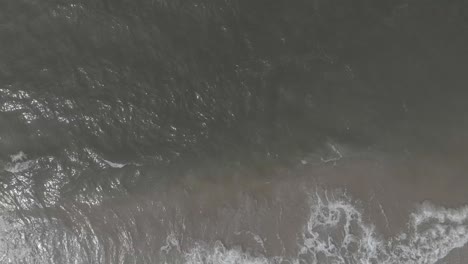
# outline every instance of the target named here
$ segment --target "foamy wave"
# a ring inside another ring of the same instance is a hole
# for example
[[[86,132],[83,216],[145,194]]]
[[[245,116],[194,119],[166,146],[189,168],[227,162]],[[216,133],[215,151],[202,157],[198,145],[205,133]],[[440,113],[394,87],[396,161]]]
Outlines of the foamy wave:
[[[148,261],[141,263],[192,264],[319,264],[325,263],[336,264],[434,264],[454,249],[464,246],[468,241],[468,206],[455,209],[440,207],[427,202],[420,205],[410,216],[406,229],[396,236],[385,239],[368,220],[360,204],[343,193],[337,191],[316,193],[310,196],[309,214],[295,230],[298,236],[280,242],[294,243],[292,249],[276,255],[268,250],[281,243],[273,243],[274,236],[263,236],[254,232],[261,229],[238,231],[238,235],[247,235],[255,241],[253,248],[242,242],[242,248],[233,240],[226,239],[226,244],[206,238],[194,239],[186,228],[180,228],[176,222],[167,221],[168,226],[160,230],[168,231],[157,246],[155,251],[135,251],[141,244],[134,244],[131,231],[117,228],[121,236],[118,261],[114,258],[105,262],[103,252],[111,247],[100,243],[103,239],[89,221],[84,218],[86,224],[75,231],[70,231],[69,227],[63,227],[59,219],[52,218],[45,222],[40,218],[32,218],[25,222],[22,218],[16,219],[16,215],[4,211],[0,216],[0,236],[5,240],[0,242],[0,262],[23,263],[49,263],[48,259],[59,251],[64,261],[56,263],[72,263],[72,260],[92,258],[87,261],[79,261],[75,263],[123,263],[127,256],[132,257],[139,254],[147,254]],[[22,234],[28,234],[27,241]],[[221,234],[221,240],[226,238]],[[141,229],[135,226],[135,230]]]
[[[451,250],[464,246],[468,241],[468,206],[457,209],[449,209],[426,203],[422,204],[410,217],[408,228],[405,232],[386,240],[380,236],[373,225],[364,221],[362,210],[347,195],[329,195],[325,193],[312,197],[310,217],[303,228],[301,236],[298,240],[298,253],[296,257],[287,257],[279,256],[269,257],[262,255],[254,255],[238,248],[228,249],[219,241],[209,245],[202,243],[198,243],[186,252],[179,252],[184,256],[183,263],[192,264],[250,264],[309,263],[313,264],[324,263],[344,264],[349,263],[372,263],[395,264],[399,263],[412,264],[432,264],[445,257]],[[174,242],[176,238],[171,234],[170,240],[172,245],[178,244]]]
[[[303,232],[302,237],[302,244],[300,244],[300,258],[308,261],[308,263],[375,263],[375,261],[381,260],[381,256],[385,254],[385,243],[377,236],[374,226],[366,224],[363,220],[362,213],[351,201],[347,196],[329,198],[326,192],[323,197],[317,194],[313,199],[313,204],[311,208],[311,213]]]
[[[220,263],[231,264],[267,264],[272,262],[265,257],[261,256],[259,257],[255,257],[247,253],[242,252],[240,249],[226,249],[224,245],[218,240],[213,247],[198,245],[193,248],[188,252],[184,254],[185,263],[190,264],[216,264]]]
[[[416,212],[411,215],[410,226],[410,232],[401,235],[392,242],[393,249],[391,252],[392,259],[401,260],[402,263],[434,263],[438,260],[444,258],[452,249],[463,247],[468,241],[468,206],[457,209],[451,209],[435,206],[426,202]]]

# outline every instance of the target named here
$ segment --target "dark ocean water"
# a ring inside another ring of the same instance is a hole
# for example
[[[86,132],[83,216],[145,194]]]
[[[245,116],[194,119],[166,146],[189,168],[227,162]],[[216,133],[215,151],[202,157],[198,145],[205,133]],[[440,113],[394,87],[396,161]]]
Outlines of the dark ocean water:
[[[460,0],[305,0],[199,0],[192,1],[138,0],[4,0],[0,2],[0,263],[346,263],[435,263],[468,241],[468,167],[465,163],[468,156],[468,2]],[[463,256],[452,262],[463,263]]]

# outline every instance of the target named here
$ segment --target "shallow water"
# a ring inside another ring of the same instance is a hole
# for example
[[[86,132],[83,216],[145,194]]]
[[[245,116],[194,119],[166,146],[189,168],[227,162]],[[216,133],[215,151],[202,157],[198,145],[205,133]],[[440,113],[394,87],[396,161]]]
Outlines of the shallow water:
[[[464,263],[468,238],[467,115],[466,88],[468,77],[463,71],[468,67],[467,6],[464,1],[378,1],[246,1],[222,1],[102,0],[98,1],[64,0],[44,1],[22,0],[0,2],[0,263],[182,263],[412,263],[416,264]]]
[[[456,248],[460,248],[468,242],[468,209],[465,205],[449,208],[440,206],[428,201],[421,203],[416,201],[420,198],[400,190],[398,197],[392,196],[396,189],[386,190],[380,185],[365,188],[368,193],[360,193],[362,198],[356,198],[352,184],[345,189],[340,189],[320,178],[324,170],[343,175],[343,171],[330,165],[320,171],[308,170],[310,174],[306,176],[286,175],[284,171],[277,171],[274,176],[257,179],[245,176],[246,172],[236,175],[224,175],[222,179],[192,174],[176,182],[162,183],[145,192],[131,193],[118,192],[119,178],[108,183],[120,197],[104,197],[102,187],[89,188],[74,200],[63,201],[59,204],[43,207],[35,206],[34,200],[20,200],[16,189],[4,194],[3,205],[12,204],[9,210],[5,207],[2,217],[2,250],[3,261],[17,263],[256,263],[435,263]],[[26,207],[29,201],[31,208],[18,210],[19,203]],[[359,170],[366,166],[361,164]]]

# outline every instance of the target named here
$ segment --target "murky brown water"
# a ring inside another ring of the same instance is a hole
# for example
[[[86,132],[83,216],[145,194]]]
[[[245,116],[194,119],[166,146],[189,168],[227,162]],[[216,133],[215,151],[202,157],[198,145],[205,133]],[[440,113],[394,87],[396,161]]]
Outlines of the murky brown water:
[[[468,113],[467,94],[468,74],[467,3],[460,0],[369,1],[313,0],[229,0],[225,1],[103,0],[0,1],[0,263],[118,264],[189,263],[226,264],[256,263],[333,264],[459,264],[467,262],[468,222]]]

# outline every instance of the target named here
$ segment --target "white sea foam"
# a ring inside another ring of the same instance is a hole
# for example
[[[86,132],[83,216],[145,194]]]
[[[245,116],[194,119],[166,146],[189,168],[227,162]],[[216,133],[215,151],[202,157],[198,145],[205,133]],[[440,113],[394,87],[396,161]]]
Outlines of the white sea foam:
[[[27,159],[27,157],[23,151],[20,151],[19,153],[12,155],[10,155],[11,161],[12,162],[14,162],[23,161]]]
[[[6,172],[7,171],[13,173],[18,173],[29,169],[34,163],[34,161],[28,160],[26,155],[22,150],[18,153],[13,155],[10,155],[11,161],[9,164],[8,162],[4,168]]]
[[[9,172],[14,173],[18,173],[27,170],[32,166],[34,162],[32,161],[23,161],[25,162],[12,163],[6,165],[4,169]]]
[[[115,168],[122,168],[128,164],[124,164],[112,162],[104,159],[102,160],[110,166],[110,167]]]
[[[445,257],[451,250],[464,246],[468,241],[468,206],[455,209],[450,209],[433,205],[427,202],[422,204],[416,211],[411,214],[408,229],[393,238],[383,239],[372,224],[366,222],[363,217],[363,212],[358,205],[345,195],[329,195],[325,193],[311,197],[311,205],[310,216],[303,228],[302,233],[298,241],[298,253],[296,257],[289,257],[277,256],[269,257],[261,255],[255,255],[237,248],[228,249],[219,241],[209,245],[200,242],[185,252],[180,252],[184,257],[183,263],[192,264],[238,264],[245,263],[250,264],[309,263],[313,264],[326,263],[342,264],[351,263],[369,264],[373,263],[390,264],[432,264]],[[169,240],[171,245],[178,245],[172,233]]]
[[[226,249],[224,245],[221,242],[217,241],[212,247],[208,247],[203,245],[198,245],[193,248],[188,252],[184,254],[185,263],[190,264],[232,264],[267,264],[272,262],[263,256],[259,257],[252,256],[249,254],[245,253],[238,249]]]
[[[112,168],[118,168],[116,169],[122,168],[130,164],[125,163],[118,163],[107,160],[102,157],[96,152],[93,150],[89,148],[85,148],[84,150],[88,155],[89,158],[96,164],[102,167],[106,167],[108,166]]]

